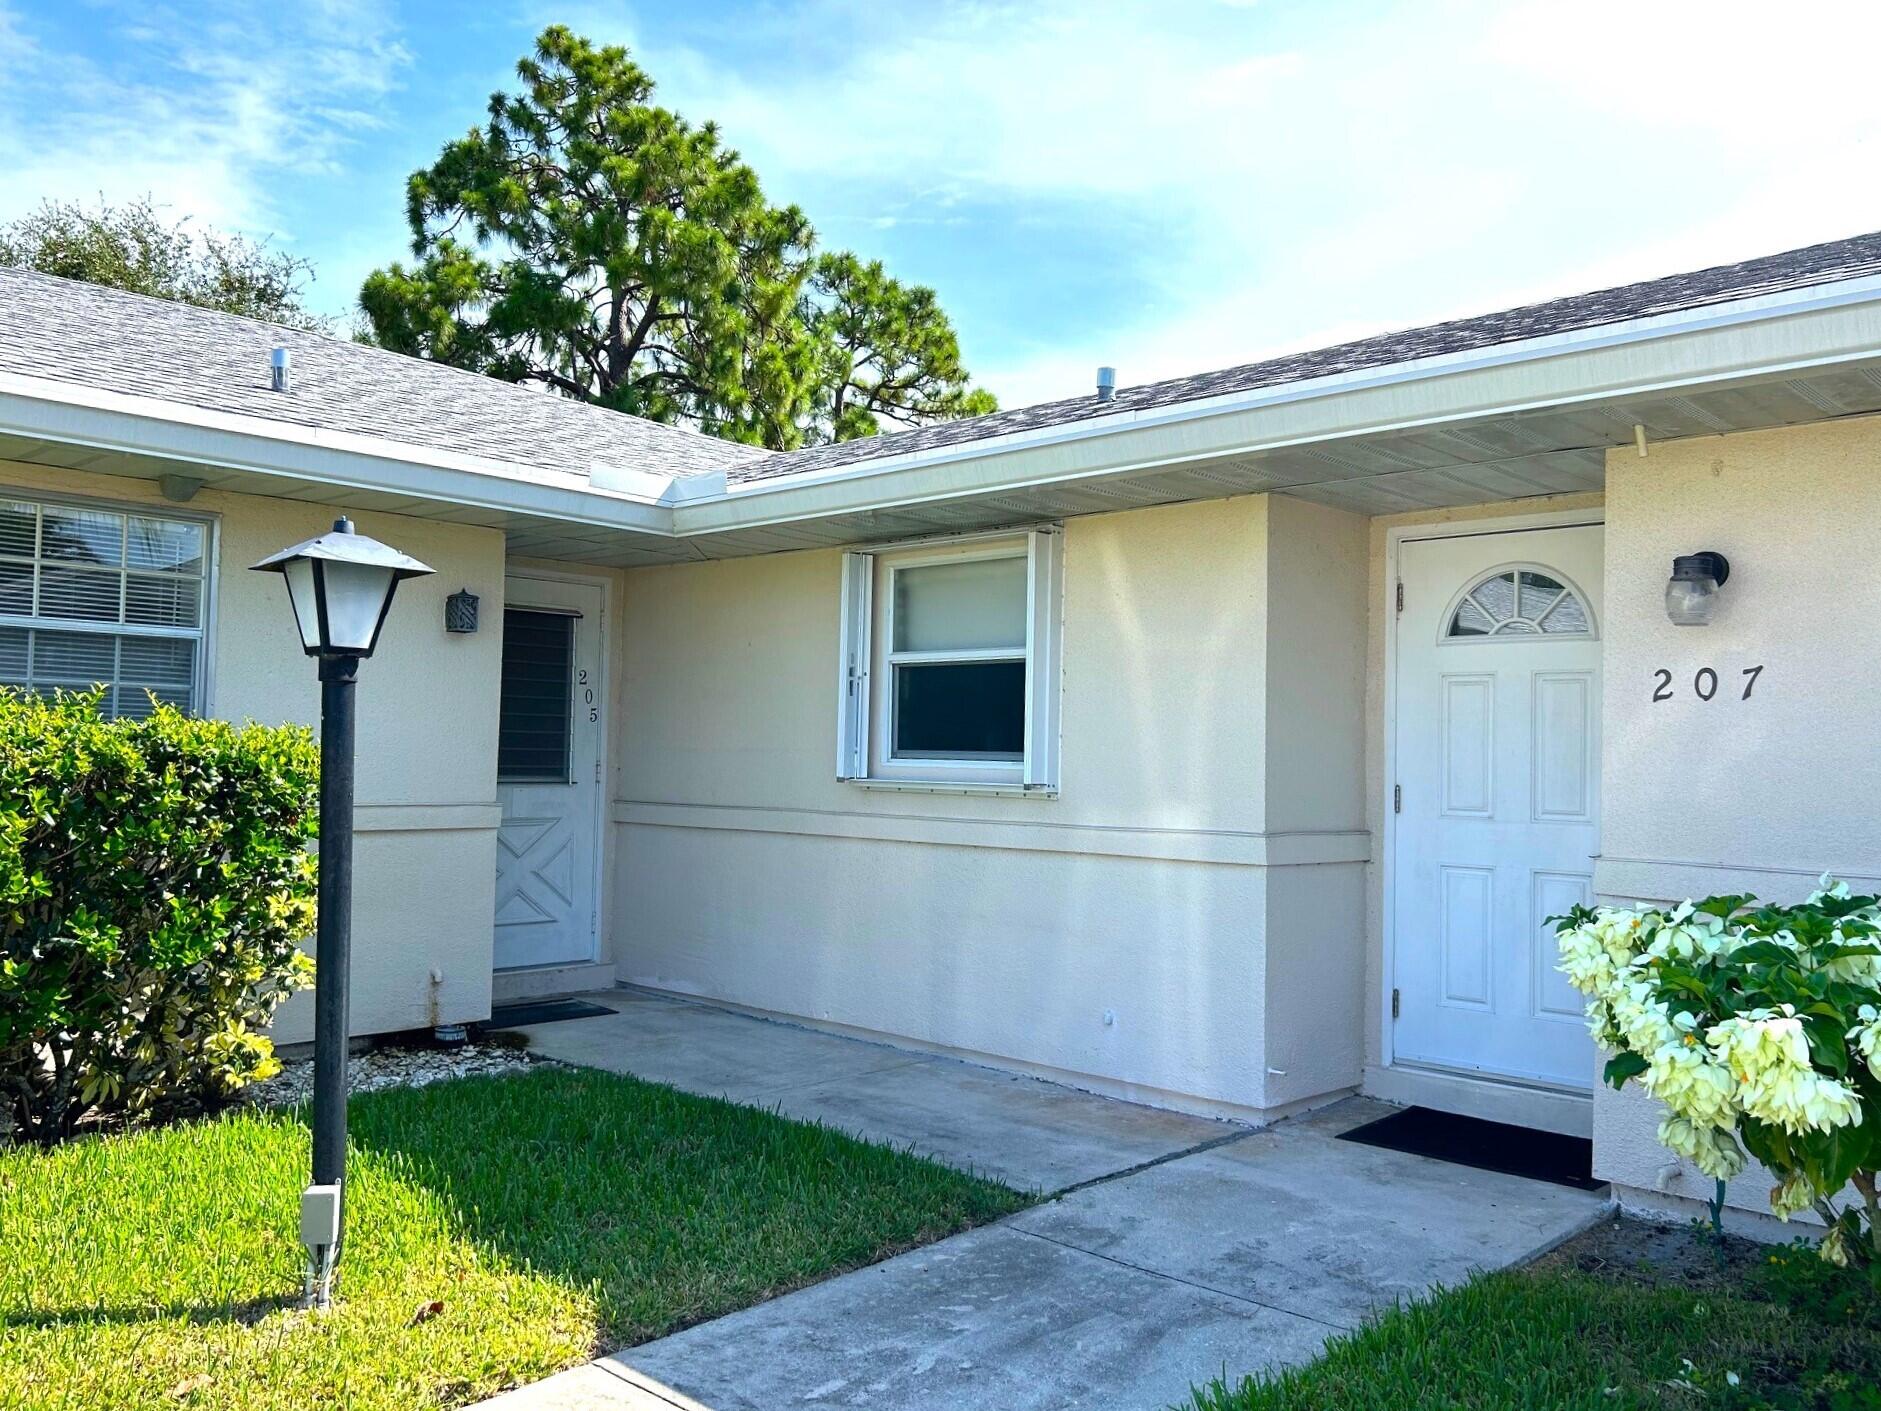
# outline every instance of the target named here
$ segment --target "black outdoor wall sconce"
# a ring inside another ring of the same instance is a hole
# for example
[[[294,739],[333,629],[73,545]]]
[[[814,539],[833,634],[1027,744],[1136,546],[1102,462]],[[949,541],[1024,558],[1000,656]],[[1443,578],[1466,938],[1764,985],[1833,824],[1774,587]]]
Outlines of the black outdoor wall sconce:
[[[1720,587],[1729,579],[1730,565],[1725,556],[1714,551],[1705,551],[1694,554],[1677,556],[1673,562],[1673,570],[1664,596],[1668,618],[1675,626],[1705,626],[1712,620]]]
[[[445,602],[445,629],[451,633],[475,633],[478,628],[479,597],[466,588],[448,596]]]

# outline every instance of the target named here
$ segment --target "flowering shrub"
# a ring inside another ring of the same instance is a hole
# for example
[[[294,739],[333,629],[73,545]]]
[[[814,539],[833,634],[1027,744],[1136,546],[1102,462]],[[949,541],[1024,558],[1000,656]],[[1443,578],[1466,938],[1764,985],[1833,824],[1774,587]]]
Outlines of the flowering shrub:
[[[1617,1089],[1632,1079],[1666,1105],[1658,1139],[1716,1180],[1729,1180],[1754,1156],[1779,1178],[1770,1203],[1781,1218],[1813,1207],[1829,1226],[1820,1248],[1825,1259],[1881,1266],[1881,1212],[1876,1185],[1881,1159],[1881,900],[1824,881],[1824,888],[1794,907],[1765,906],[1749,895],[1712,897],[1668,911],[1578,907],[1556,921],[1564,975],[1586,996],[1590,1030],[1611,1056],[1604,1075]],[[1859,1199],[1837,1203],[1851,1184]]]
[[[270,1042],[259,1030],[288,993],[309,983],[312,963],[295,945],[312,930],[316,868],[304,845],[317,826],[318,749],[307,730],[193,719],[165,706],[143,720],[101,720],[96,693],[43,698],[0,688],[0,1100],[16,1136],[49,1144],[69,1135],[89,1112],[136,1116],[178,1101],[214,1099],[279,1070]]]

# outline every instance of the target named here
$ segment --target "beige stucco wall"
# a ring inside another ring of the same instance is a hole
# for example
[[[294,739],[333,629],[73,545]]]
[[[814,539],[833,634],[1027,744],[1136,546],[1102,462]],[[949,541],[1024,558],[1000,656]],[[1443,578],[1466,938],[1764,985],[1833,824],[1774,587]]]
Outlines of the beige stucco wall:
[[[1357,1084],[1363,1063],[1364,889],[1373,836],[1365,827],[1366,518],[1278,495],[1269,501],[1265,822],[1271,835],[1330,860],[1269,869],[1265,989],[1271,999],[1266,1028],[1268,1102],[1277,1108]]]
[[[1881,885],[1881,704],[1881,659],[1872,628],[1881,599],[1881,559],[1874,550],[1881,513],[1881,419],[1862,419],[1652,446],[1644,460],[1630,449],[1608,455],[1603,836],[1595,887],[1608,900],[1673,900],[1719,892],[1752,892],[1773,900],[1796,900],[1827,870],[1869,889]],[[1672,1158],[1653,1140],[1658,1112],[1641,1094],[1601,1092],[1595,1106],[1596,1171],[1626,1187],[1704,1198],[1711,1182],[1689,1169],[1662,1182]],[[1724,552],[1733,569],[1713,623],[1705,628],[1673,628],[1664,615],[1662,596],[1673,555],[1708,549]],[[1768,1176],[1753,1170],[1732,1184],[1732,1202],[1767,1211]],[[1709,703],[1696,698],[1691,679],[1704,666],[1717,671],[1721,688]],[[1672,700],[1651,701],[1659,668],[1672,672]],[[1764,666],[1749,701],[1741,699],[1745,667]]]
[[[1356,1009],[1364,835],[1359,825],[1363,521],[1296,502],[1250,497],[1074,519],[1065,526],[1062,779],[1057,799],[875,791],[834,778],[839,553],[822,551],[631,571],[624,578],[615,944],[621,979],[905,1039],[1140,1097],[1206,1109],[1269,1110],[1356,1084],[1358,1051],[1303,1043],[1304,1015]],[[1298,751],[1323,755],[1319,789]]]
[[[480,1018],[488,1014],[494,877],[496,716],[504,544],[499,531],[369,512],[354,516],[360,530],[409,552],[439,571],[401,587],[376,655],[361,666],[358,689],[353,1030],[361,1035]],[[246,572],[249,565],[276,550],[330,528],[336,508],[206,490],[180,508],[215,517],[215,598],[208,711],[228,719],[317,724],[319,692],[313,664],[302,654],[279,582]],[[0,486],[95,498],[121,504],[167,505],[152,481],[0,461]],[[443,628],[443,598],[463,586],[482,596],[483,630],[473,635],[449,635]],[[282,1010],[275,1024],[276,1039],[289,1043],[311,1037],[311,996],[303,993]]]

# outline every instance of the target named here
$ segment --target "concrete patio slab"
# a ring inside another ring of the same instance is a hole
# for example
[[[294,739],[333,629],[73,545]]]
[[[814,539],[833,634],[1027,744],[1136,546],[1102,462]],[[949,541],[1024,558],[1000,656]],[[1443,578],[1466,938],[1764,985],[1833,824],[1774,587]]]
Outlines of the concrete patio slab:
[[[564,1062],[622,1072],[696,1093],[755,1103],[776,1092],[859,1075],[883,1068],[930,1062],[926,1056],[678,1001],[634,1002],[634,992],[602,992],[581,997],[620,1009],[617,1014],[551,1023],[524,1030],[530,1051]]]
[[[1607,1209],[1602,1196],[1341,1142],[1335,1134],[1387,1109],[1354,1099],[1318,1114],[1087,1186],[1007,1220],[600,1361],[637,1394],[650,1384],[721,1411],[801,1407],[859,1407],[914,1411],[940,1406],[1010,1411],[1167,1407],[1198,1382],[1309,1361],[1329,1335],[1358,1324],[1379,1306],[1527,1257],[1583,1228]]]
[[[1110,1099],[1032,1078],[937,1058],[926,1064],[895,1067],[779,1092],[765,1101],[786,1116],[819,1121],[871,1140],[893,1144],[1023,1189],[1052,1192],[1249,1131],[1246,1127]]]
[[[625,1379],[619,1370],[596,1363],[589,1363],[479,1403],[475,1411],[711,1411],[694,1401],[651,1382]]]
[[[623,1006],[620,1014],[550,1024],[526,1031],[531,1050],[557,1060],[626,1073],[692,1091],[771,1108],[799,1120],[817,1121],[872,1141],[903,1147],[1026,1190],[1052,1192],[1249,1131],[1232,1124],[1109,1099],[1037,1079],[690,1003]],[[587,996],[599,1004],[617,1004],[624,991]]]
[[[501,1411],[718,1411],[866,1407],[881,1411],[1071,1411],[1075,1408],[1161,1408],[1182,1400],[1195,1383],[1310,1360],[1329,1335],[1357,1325],[1376,1308],[1526,1257],[1580,1230],[1606,1210],[1606,1197],[1336,1140],[1338,1133],[1391,1109],[1357,1098],[1261,1131],[1127,1104],[1005,1073],[681,1002],[621,1004],[621,1014],[544,1026],[530,1034],[536,1052],[766,1106],[916,1150],[1024,1187],[1065,1193],[1014,1217],[617,1354],[500,1400]]]
[[[1309,1360],[1332,1330],[1324,1324],[1185,1285],[994,1225],[600,1361],[628,1380],[647,1375],[719,1411],[771,1411],[790,1407],[1039,1411],[1162,1407],[1185,1396],[1192,1384],[1221,1372]]]
[[[1603,1195],[1336,1140],[1336,1134],[1394,1109],[1357,1098],[1312,1117],[1249,1135],[1246,1139],[1068,1195],[1012,1217],[1012,1226],[1082,1250],[1206,1288],[1351,1328],[1381,1307],[1419,1295],[1434,1284],[1457,1285],[1474,1272],[1519,1262],[1598,1218],[1608,1207]]]

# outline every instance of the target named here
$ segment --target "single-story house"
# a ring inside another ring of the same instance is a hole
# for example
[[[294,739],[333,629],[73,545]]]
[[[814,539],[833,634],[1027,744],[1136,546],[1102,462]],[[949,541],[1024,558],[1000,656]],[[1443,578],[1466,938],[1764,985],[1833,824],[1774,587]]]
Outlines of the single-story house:
[[[1709,1182],[1656,1145],[1649,1102],[1596,1087],[1597,1058],[1542,919],[1584,899],[1673,899],[1731,890],[1794,899],[1825,873],[1881,886],[1881,553],[1881,233],[1208,373],[792,453],[766,453],[351,343],[24,272],[0,269],[0,681],[32,685],[111,683],[120,711],[158,696],[231,718],[312,720],[318,695],[277,580],[244,569],[346,514],[439,572],[405,588],[361,681],[354,1027],[363,1034],[474,1020],[499,1000],[631,983],[1202,1113],[1266,1122],[1354,1091],[1595,1138],[1596,1169],[1637,1205],[1709,1195]],[[1665,601],[1674,558],[1708,552],[1730,562],[1706,626],[1673,625]],[[310,1031],[304,995],[278,1021],[286,1040]],[[1767,1188],[1750,1174],[1733,1199],[1760,1209]]]

